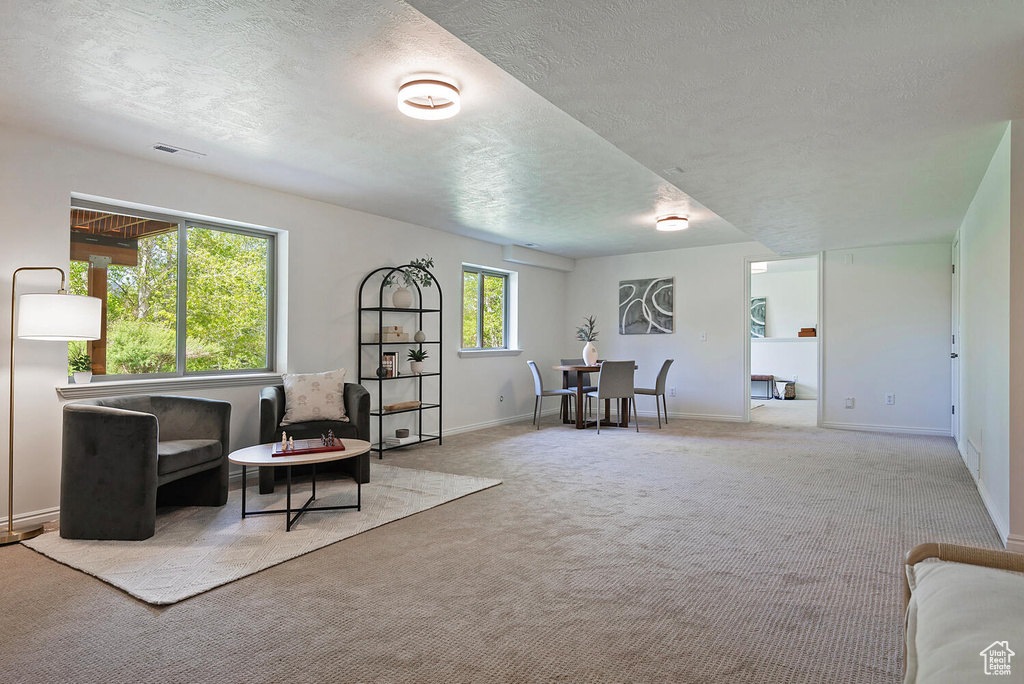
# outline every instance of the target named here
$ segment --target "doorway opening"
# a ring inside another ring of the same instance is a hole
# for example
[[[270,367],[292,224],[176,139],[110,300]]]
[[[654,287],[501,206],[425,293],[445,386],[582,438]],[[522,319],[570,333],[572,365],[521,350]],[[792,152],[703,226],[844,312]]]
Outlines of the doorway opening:
[[[749,378],[747,386],[750,400],[750,422],[779,425],[812,427],[818,425],[818,408],[820,363],[819,336],[819,259],[817,255],[801,257],[776,257],[759,260],[750,259],[747,291],[750,307],[748,344]]]

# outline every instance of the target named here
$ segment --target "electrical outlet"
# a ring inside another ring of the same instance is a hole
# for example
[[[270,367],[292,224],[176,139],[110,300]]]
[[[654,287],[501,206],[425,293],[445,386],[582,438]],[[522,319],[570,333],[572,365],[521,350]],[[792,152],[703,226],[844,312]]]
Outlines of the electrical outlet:
[[[701,332],[699,337],[700,341],[705,342],[707,341],[707,332]]]
[[[895,405],[895,393],[887,393],[885,396],[885,405]]]
[[[670,387],[669,390],[668,395],[671,397],[676,397],[676,388],[674,387]]]
[[[852,397],[846,397],[845,400],[845,408],[848,409],[853,409],[854,407],[855,399]]]

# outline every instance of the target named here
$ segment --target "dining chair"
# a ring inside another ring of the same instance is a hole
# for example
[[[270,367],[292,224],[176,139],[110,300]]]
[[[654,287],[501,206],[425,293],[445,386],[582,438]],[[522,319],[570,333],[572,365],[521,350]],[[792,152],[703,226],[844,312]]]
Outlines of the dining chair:
[[[527,362],[533,375],[535,386],[535,396],[534,423],[539,431],[540,423],[539,423],[542,412],[542,403],[543,397],[550,396],[565,396],[572,397],[573,401],[577,400],[575,390],[566,389],[544,390],[540,373],[534,361],[530,360]]]
[[[589,393],[588,396],[598,400],[627,399],[627,421],[629,406],[632,407],[637,433],[639,431],[636,410],[634,384],[634,379],[636,364],[634,360],[628,361],[603,361],[599,375],[597,390]],[[600,420],[597,420],[597,433],[600,433]],[[621,413],[621,407],[617,410]],[[621,414],[619,418],[621,423]]]
[[[665,423],[668,424],[667,413],[667,403],[665,398],[666,388],[665,389],[667,375],[669,368],[674,360],[667,358],[658,374],[654,388],[635,388],[635,393],[639,395],[650,395],[655,396],[658,415],[658,422],[659,430],[661,427],[661,420],[662,402],[664,404]],[[661,397],[661,403],[659,403],[659,397]]]
[[[582,391],[586,394],[595,391],[598,387],[591,385],[590,372],[582,372],[583,387]],[[575,390],[578,386],[578,375],[581,374],[577,371],[568,371],[566,373],[568,388]],[[584,358],[572,358],[568,359],[565,358],[561,359],[561,366],[581,366],[586,365]],[[590,414],[590,404],[588,396],[587,401],[586,412],[589,417]]]

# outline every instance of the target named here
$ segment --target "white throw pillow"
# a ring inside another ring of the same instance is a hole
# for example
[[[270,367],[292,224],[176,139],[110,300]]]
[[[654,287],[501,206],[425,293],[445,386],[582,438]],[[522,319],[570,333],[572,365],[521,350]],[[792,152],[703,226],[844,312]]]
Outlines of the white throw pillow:
[[[907,575],[913,594],[908,606],[906,628],[906,684],[987,681],[985,669],[989,664],[984,652],[991,647],[1012,649],[1024,657],[1024,575],[1007,571],[958,563],[928,561],[907,568]],[[1019,681],[1019,673],[1024,664],[1016,654],[1008,660],[1014,677],[1004,677],[1004,681]]]
[[[283,381],[285,393],[285,414],[281,422],[281,426],[302,422],[327,420],[348,422],[344,404],[345,369],[313,374],[283,374]]]

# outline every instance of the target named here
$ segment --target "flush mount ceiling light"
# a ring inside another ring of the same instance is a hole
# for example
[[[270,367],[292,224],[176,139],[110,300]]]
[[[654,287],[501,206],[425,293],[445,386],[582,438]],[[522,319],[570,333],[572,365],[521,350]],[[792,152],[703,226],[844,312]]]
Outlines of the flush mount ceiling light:
[[[398,92],[398,109],[404,114],[413,118],[427,120],[438,120],[450,118],[459,113],[461,106],[460,92],[456,85],[447,78],[434,75],[413,77],[402,84]]]
[[[660,231],[677,231],[686,229],[688,226],[688,218],[683,216],[675,215],[666,215],[656,218],[656,229]]]
[[[763,273],[767,272],[768,268],[767,262],[752,262],[750,265],[750,272],[753,274]]]

